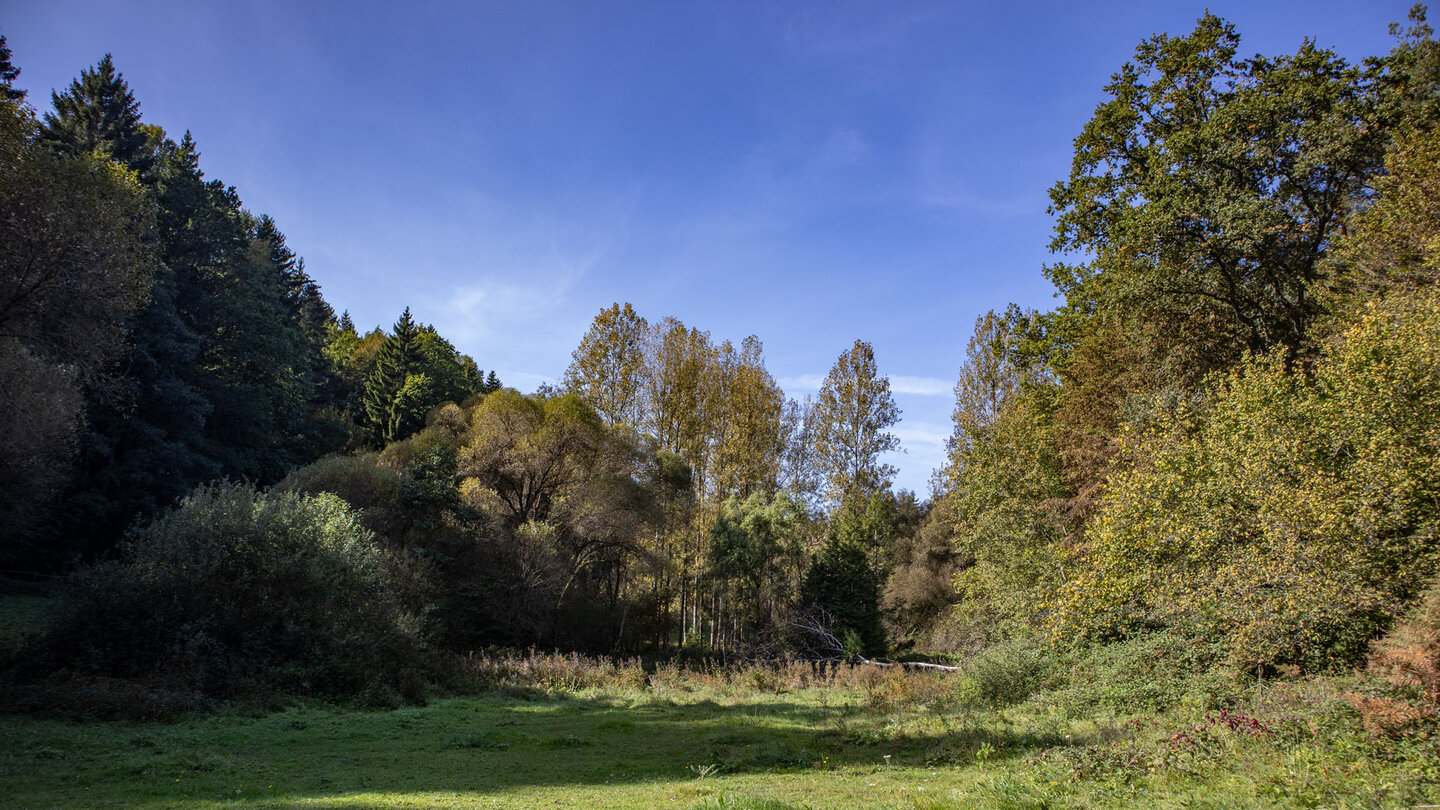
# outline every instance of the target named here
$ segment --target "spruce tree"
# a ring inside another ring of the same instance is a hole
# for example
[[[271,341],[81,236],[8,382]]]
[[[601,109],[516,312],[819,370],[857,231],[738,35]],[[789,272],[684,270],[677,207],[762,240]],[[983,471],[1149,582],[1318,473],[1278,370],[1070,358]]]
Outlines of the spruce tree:
[[[121,73],[116,71],[110,54],[106,54],[95,68],[83,71],[64,94],[52,92],[53,113],[46,113],[40,136],[59,150],[72,154],[101,153],[118,161],[146,178],[155,164],[155,157],[149,134],[141,127],[139,105]]]
[[[15,88],[14,83],[21,73],[20,69],[11,62],[12,54],[3,35],[0,35],[0,98],[17,103],[22,103],[27,95],[26,91]]]
[[[860,654],[871,657],[885,654],[886,642],[880,611],[880,579],[870,565],[865,548],[842,530],[832,530],[827,540],[811,561],[801,591],[802,604],[823,608],[833,620],[831,631],[835,637],[846,643],[847,653],[853,653],[851,639],[858,643]]]
[[[396,434],[396,430],[403,425],[403,420],[396,421],[396,406],[399,395],[411,375],[419,372],[422,361],[421,327],[414,322],[407,307],[376,355],[373,367],[367,378],[362,402],[366,423],[367,436],[373,444],[379,446],[402,437]],[[407,393],[407,405],[413,401]]]

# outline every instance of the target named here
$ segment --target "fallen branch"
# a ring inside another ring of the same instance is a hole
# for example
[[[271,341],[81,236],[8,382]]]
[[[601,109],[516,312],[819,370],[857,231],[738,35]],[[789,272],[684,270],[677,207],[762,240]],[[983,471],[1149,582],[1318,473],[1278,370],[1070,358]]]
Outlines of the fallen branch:
[[[957,672],[961,670],[960,667],[923,662],[892,662],[859,658],[856,662],[875,666],[884,667],[900,666],[908,668],[927,669],[950,672]]]

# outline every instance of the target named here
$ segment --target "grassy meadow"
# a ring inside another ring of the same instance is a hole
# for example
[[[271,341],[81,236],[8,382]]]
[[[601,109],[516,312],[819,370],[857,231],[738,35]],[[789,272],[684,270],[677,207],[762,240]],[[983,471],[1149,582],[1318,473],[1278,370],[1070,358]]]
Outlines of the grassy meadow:
[[[1176,708],[1158,716],[1078,709],[1077,697],[1062,688],[1002,709],[982,707],[974,675],[856,667],[820,675],[805,665],[698,672],[662,667],[647,674],[634,664],[595,666],[580,659],[543,656],[504,664],[510,682],[481,695],[430,699],[426,705],[367,709],[303,702],[267,710],[230,707],[165,723],[59,720],[13,715],[0,718],[0,780],[8,807],[278,808],[575,807],[785,808],[1410,807],[1436,803],[1440,764],[1428,742],[1374,740],[1341,695],[1345,682],[1327,680],[1263,685],[1232,697],[1233,709]]]

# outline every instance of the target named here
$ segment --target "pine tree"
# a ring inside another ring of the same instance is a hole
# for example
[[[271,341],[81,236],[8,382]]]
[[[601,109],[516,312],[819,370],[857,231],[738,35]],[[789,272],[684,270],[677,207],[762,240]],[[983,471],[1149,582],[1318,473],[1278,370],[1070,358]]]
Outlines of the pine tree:
[[[833,622],[830,632],[845,643],[847,653],[859,653],[871,657],[885,654],[886,641],[880,613],[880,579],[869,564],[865,548],[840,527],[833,528],[825,543],[812,559],[801,590],[802,604],[821,608],[828,613]]]
[[[95,68],[83,71],[64,94],[51,92],[55,112],[45,114],[41,137],[59,150],[73,154],[96,152],[113,158],[145,177],[155,165],[155,150],[145,129],[141,126],[139,105],[121,73],[116,71],[110,54],[106,54]]]
[[[376,355],[373,367],[367,378],[362,402],[366,421],[367,434],[371,442],[378,446],[402,438],[393,431],[403,423],[396,420],[396,406],[399,395],[406,385],[408,378],[420,370],[422,356],[421,327],[414,322],[407,307]]]
[[[20,69],[11,62],[12,54],[3,35],[0,35],[0,98],[22,104],[28,92],[14,87],[14,83],[21,73]]]

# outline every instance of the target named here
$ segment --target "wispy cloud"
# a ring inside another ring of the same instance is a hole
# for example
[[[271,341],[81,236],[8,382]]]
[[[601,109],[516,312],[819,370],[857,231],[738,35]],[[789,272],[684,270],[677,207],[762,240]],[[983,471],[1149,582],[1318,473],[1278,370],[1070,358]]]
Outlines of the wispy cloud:
[[[888,6],[882,13],[877,7],[864,4],[848,8],[831,2],[803,9],[791,18],[784,31],[784,42],[791,52],[801,57],[822,57],[852,60],[882,53],[902,52],[914,32],[936,18],[935,11],[900,13]]]
[[[945,444],[951,435],[951,431],[942,425],[917,422],[901,422],[891,430],[901,441],[905,446],[916,449],[923,448],[938,450],[943,454]]]
[[[930,377],[902,375],[893,375],[888,377],[892,393],[898,394],[929,396],[949,396],[953,394],[954,382],[945,379]],[[779,384],[785,391],[818,391],[824,382],[826,376],[818,374],[803,374],[776,378]]]
[[[900,375],[893,375],[889,377],[892,391],[896,393],[929,396],[948,396],[953,394],[954,382],[940,378]]]
[[[802,391],[806,392],[818,391],[825,379],[824,375],[814,374],[801,374],[803,375],[777,378],[777,382],[784,391]]]

